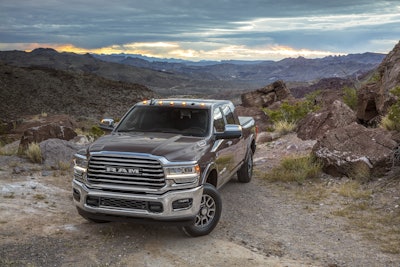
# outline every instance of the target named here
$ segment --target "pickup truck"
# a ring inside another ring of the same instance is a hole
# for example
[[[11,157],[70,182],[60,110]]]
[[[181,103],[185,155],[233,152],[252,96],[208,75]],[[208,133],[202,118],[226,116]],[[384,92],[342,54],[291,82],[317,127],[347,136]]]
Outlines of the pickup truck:
[[[73,199],[79,214],[87,220],[95,222],[121,221],[125,220],[143,223],[152,222],[171,222],[179,226],[187,235],[195,237],[209,234],[215,227],[220,219],[222,204],[218,189],[230,180],[236,174],[239,182],[246,183],[252,179],[253,157],[256,147],[256,128],[254,119],[250,117],[237,117],[233,103],[225,100],[185,99],[155,99],[136,103],[122,118],[118,124],[107,123],[112,127],[111,133],[99,138],[88,147],[74,155]]]

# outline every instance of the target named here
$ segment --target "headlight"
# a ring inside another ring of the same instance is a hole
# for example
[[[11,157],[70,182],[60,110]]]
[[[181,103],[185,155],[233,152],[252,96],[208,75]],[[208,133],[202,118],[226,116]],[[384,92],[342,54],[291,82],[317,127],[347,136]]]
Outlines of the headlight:
[[[200,169],[199,165],[195,164],[197,165],[181,166],[165,167],[166,173],[166,179],[171,179],[175,181],[175,183],[179,184],[184,183],[190,183],[195,182],[198,178],[200,174]]]
[[[73,163],[74,161],[74,178],[82,182],[84,182],[86,178],[86,174],[88,163],[87,157],[85,155],[79,154],[78,153],[74,155]]]
[[[86,170],[88,163],[87,157],[85,155],[79,154],[75,154],[74,157],[74,161],[73,159],[75,167],[79,167],[84,169]]]

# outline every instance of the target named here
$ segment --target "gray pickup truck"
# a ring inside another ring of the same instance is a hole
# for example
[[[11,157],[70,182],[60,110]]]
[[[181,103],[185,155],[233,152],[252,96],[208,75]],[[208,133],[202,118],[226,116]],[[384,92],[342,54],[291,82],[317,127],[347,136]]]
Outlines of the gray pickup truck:
[[[248,183],[252,178],[253,157],[256,147],[255,139],[257,133],[254,119],[250,117],[238,117],[235,112],[235,107],[230,101],[222,100],[187,99],[155,99],[138,103],[125,114],[119,123],[113,126],[111,133],[98,139],[86,149],[77,153],[74,158],[73,199],[80,215],[90,221],[97,222],[119,221],[128,220],[142,223],[153,222],[171,222],[181,227],[188,236],[200,236],[209,234],[216,226],[221,215],[222,203],[218,189],[226,183],[236,174],[239,182]]]

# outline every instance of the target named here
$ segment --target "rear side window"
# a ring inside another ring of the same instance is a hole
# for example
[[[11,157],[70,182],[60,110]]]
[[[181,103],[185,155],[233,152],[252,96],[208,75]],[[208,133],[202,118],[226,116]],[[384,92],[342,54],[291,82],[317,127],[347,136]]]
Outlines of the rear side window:
[[[226,119],[227,124],[236,124],[235,119],[233,113],[231,109],[228,105],[224,105],[222,109],[223,111],[223,113]]]

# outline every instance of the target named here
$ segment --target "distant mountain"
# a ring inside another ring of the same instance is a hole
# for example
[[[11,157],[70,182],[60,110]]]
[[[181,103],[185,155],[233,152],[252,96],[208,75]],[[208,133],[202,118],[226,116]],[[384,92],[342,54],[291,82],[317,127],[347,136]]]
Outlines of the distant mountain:
[[[75,118],[84,117],[100,119],[104,116],[121,117],[133,104],[144,99],[149,99],[156,96],[153,92],[143,85],[108,80],[92,74],[63,71],[44,67],[19,67],[2,64],[0,62],[0,122],[8,122],[16,120],[25,115],[41,114],[43,112],[50,114],[58,114],[62,113],[74,116]]]
[[[258,89],[277,80],[282,80],[288,83],[293,82],[314,82],[323,78],[356,76],[376,68],[386,55],[374,53],[355,54],[344,56],[331,56],[319,59],[289,58],[278,61],[245,61],[231,60],[218,62],[208,61],[196,62],[168,59],[158,61],[154,58],[148,58],[137,55],[92,55],[88,54],[82,55],[71,53],[59,53],[52,49],[39,48],[29,53],[20,51],[0,51],[0,62],[19,67],[25,67],[38,66],[79,73],[89,73],[113,80],[141,84],[162,95],[187,94],[212,95],[216,93]]]
[[[305,82],[318,80],[323,78],[338,77],[344,77],[356,75],[370,71],[379,65],[385,56],[385,54],[373,53],[364,53],[362,54],[351,54],[344,56],[330,56],[318,59],[307,59],[303,57],[293,58],[288,58],[278,61],[250,61],[230,60],[218,62],[216,61],[194,62],[186,61],[179,62],[177,61],[173,62],[167,59],[157,61],[154,57],[150,60],[143,57],[129,56],[125,54],[122,58],[119,54],[114,56],[92,55],[103,60],[149,69],[172,73],[177,73],[200,79],[205,79],[223,81],[233,81],[247,84],[251,87],[261,87],[276,80],[283,80],[287,82]]]
[[[209,94],[223,88],[233,88],[237,90],[244,88],[248,85],[234,82],[224,81],[219,81],[214,79],[210,79],[197,75],[198,79],[196,79],[196,75],[189,75],[176,72],[170,72],[159,70],[154,70],[150,68],[141,67],[101,60],[89,54],[82,55],[78,54],[65,52],[61,53],[49,48],[39,48],[31,52],[15,51],[0,51],[0,62],[13,66],[24,67],[43,67],[77,73],[88,73],[100,76],[111,80],[141,84],[163,95],[196,93]]]

